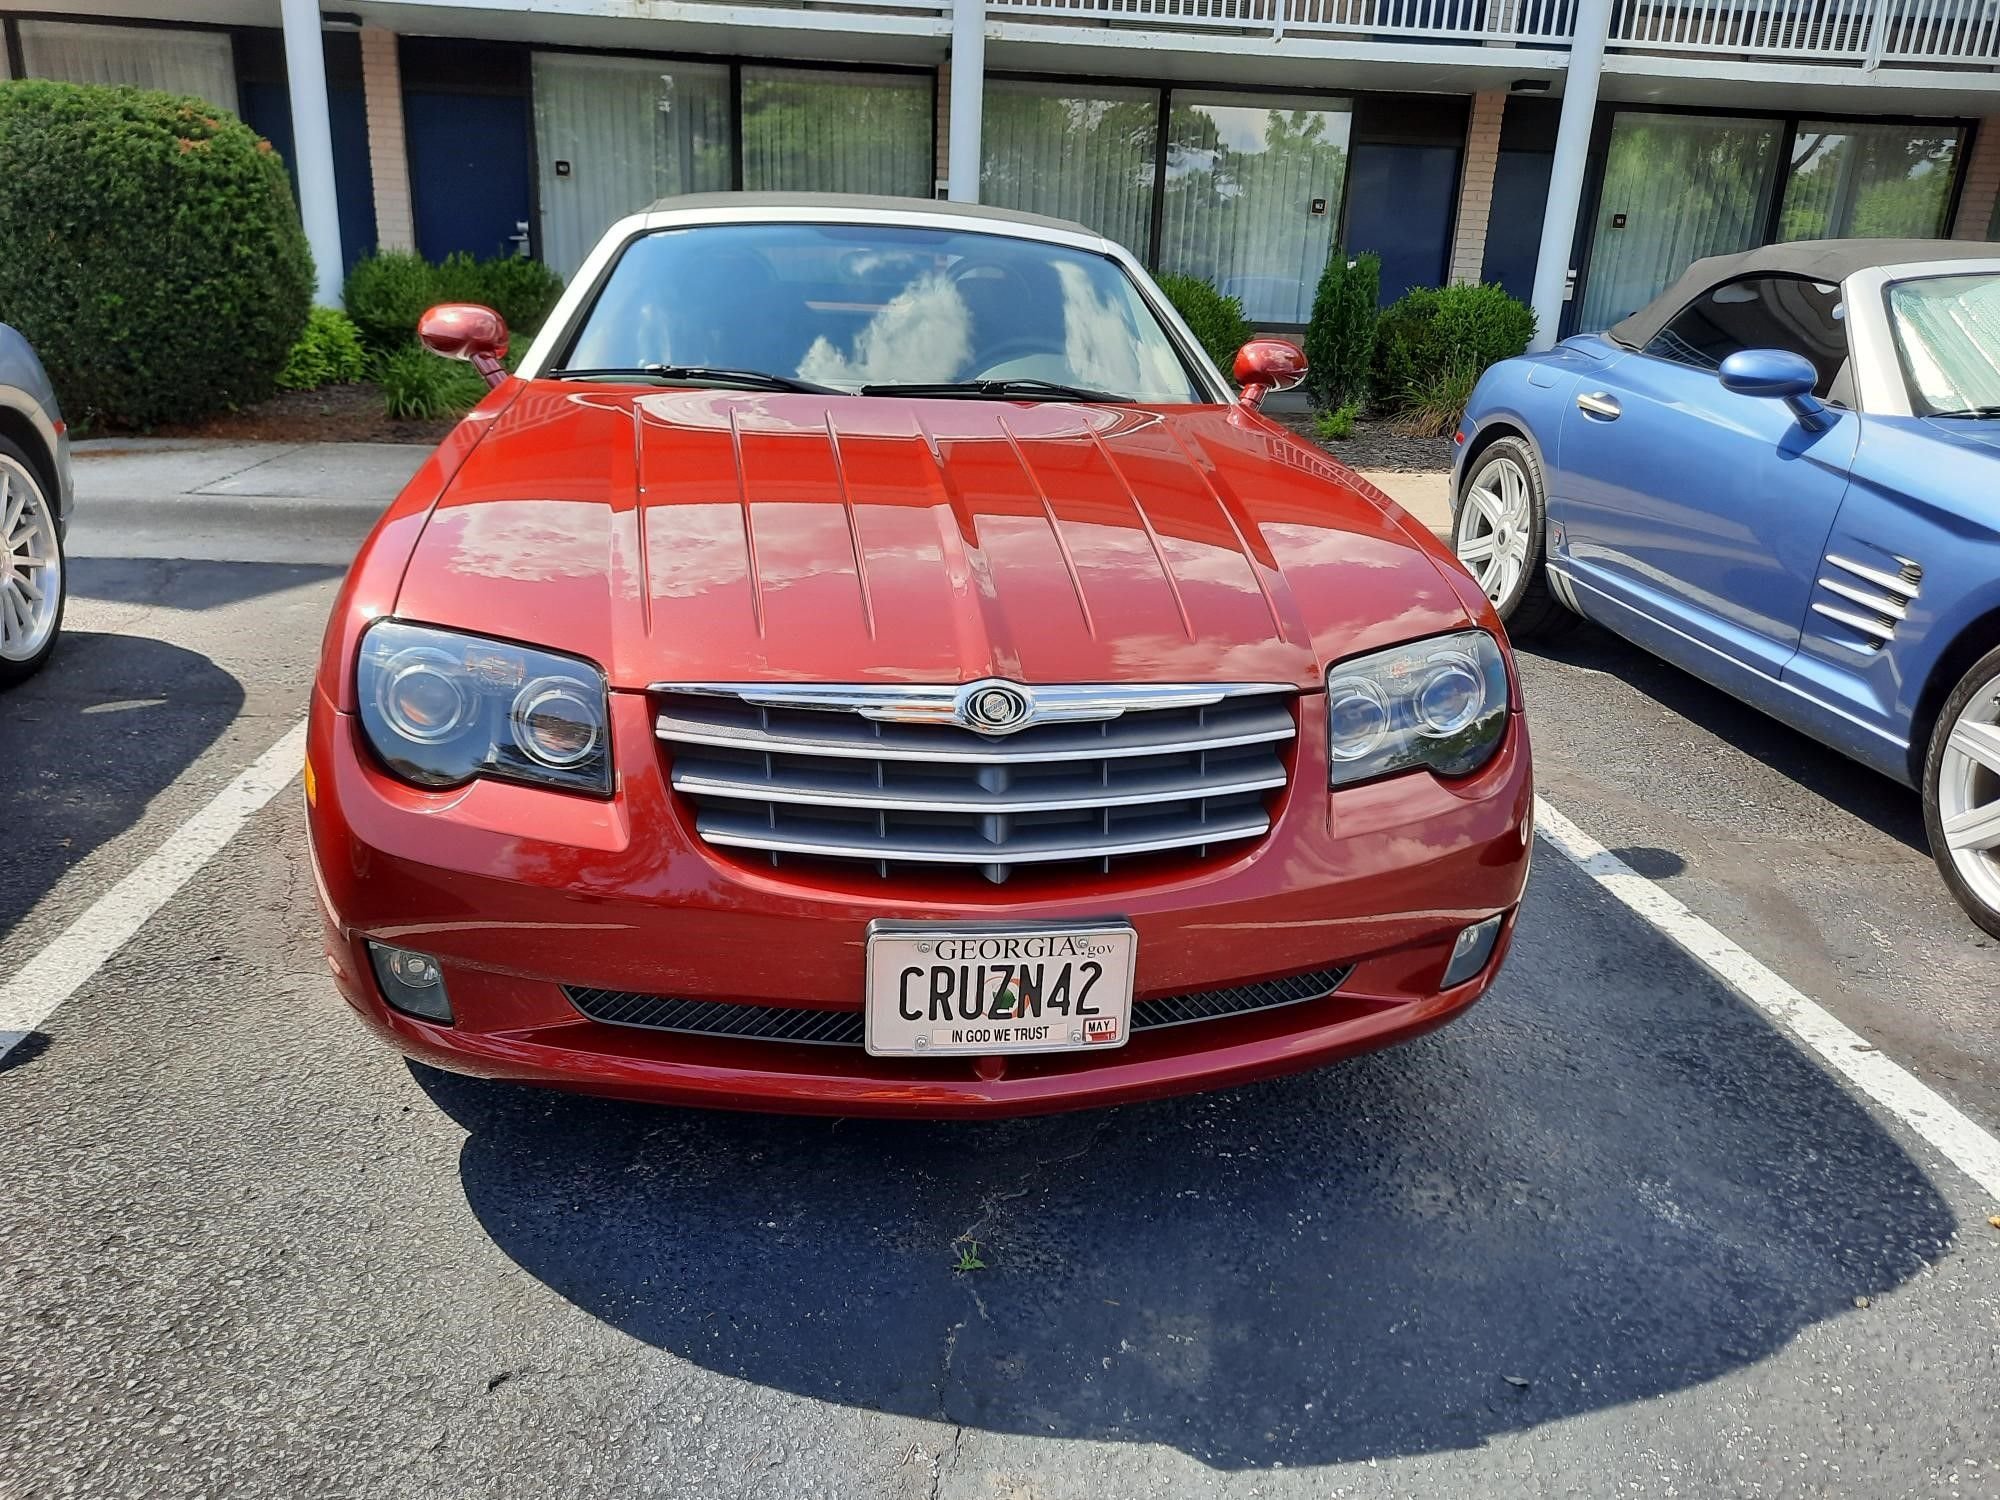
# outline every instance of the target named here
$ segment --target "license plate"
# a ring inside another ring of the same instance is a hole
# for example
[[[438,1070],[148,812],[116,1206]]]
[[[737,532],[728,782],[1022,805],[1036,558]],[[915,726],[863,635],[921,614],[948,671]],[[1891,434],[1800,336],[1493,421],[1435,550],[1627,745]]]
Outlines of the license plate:
[[[1117,1048],[1129,1037],[1136,933],[1127,923],[1017,924],[989,927],[877,922],[868,929],[865,1042],[868,1053],[887,1056],[986,1055]]]

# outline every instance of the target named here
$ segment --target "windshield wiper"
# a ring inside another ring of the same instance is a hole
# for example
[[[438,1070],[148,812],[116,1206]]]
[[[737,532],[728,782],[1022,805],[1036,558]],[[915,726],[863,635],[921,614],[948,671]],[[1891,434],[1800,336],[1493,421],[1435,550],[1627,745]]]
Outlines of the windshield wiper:
[[[566,368],[548,371],[549,379],[651,379],[676,383],[728,383],[757,389],[816,394],[846,394],[835,388],[768,372],[732,368],[652,363],[632,367]]]
[[[1133,397],[1033,378],[997,378],[954,382],[923,382],[868,384],[860,387],[860,394],[867,396],[951,397],[1076,401],[1098,403],[1130,403]]]
[[[2000,404],[1994,404],[1957,409],[1934,411],[1930,415],[1949,418],[1983,418],[2000,417]]]

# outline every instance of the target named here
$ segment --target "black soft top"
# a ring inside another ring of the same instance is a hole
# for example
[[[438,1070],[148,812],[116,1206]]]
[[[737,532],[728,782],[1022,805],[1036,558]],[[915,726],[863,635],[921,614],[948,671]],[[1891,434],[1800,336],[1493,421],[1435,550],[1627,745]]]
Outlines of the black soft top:
[[[1944,260],[1986,260],[2000,262],[2000,246],[1985,242],[1913,239],[1843,239],[1799,241],[1765,246],[1734,254],[1697,259],[1681,276],[1649,304],[1607,329],[1608,338],[1630,349],[1642,349],[1674,315],[1710,288],[1748,275],[1793,275],[1835,285],[1857,272],[1871,268]]]

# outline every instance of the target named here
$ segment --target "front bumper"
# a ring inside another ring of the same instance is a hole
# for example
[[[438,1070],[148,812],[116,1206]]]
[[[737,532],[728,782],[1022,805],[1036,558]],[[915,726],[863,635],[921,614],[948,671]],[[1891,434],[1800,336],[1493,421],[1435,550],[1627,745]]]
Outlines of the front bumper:
[[[1504,958],[1530,859],[1532,784],[1525,724],[1515,715],[1503,748],[1479,773],[1449,785],[1421,772],[1331,794],[1323,789],[1324,727],[1309,707],[1301,716],[1296,775],[1262,841],[1170,876],[1096,876],[1009,895],[1006,887],[923,889],[865,874],[824,876],[766,869],[704,845],[670,792],[646,697],[619,692],[611,703],[618,795],[606,802],[486,780],[445,794],[418,791],[383,774],[362,742],[357,722],[316,694],[309,741],[309,819],[330,964],[342,995],[367,1023],[413,1057],[452,1071],[666,1102],[761,1110],[938,1116],[1025,1113],[1128,1101],[1273,1077],[1402,1040],[1442,1024],[1483,994]],[[562,986],[854,1010],[860,1008],[867,923],[874,919],[986,921],[1119,917],[1139,932],[1135,999],[1176,995],[1342,964],[1352,971],[1337,994],[1288,1007],[1136,1034],[1121,1050],[1007,1058],[891,1059],[837,1047],[648,1031],[589,1020],[568,1001]],[[455,1024],[431,1025],[385,1006],[364,949],[368,939],[431,953],[442,962]],[[1474,980],[1439,991],[1453,941],[1464,926],[1502,912],[1508,916],[1492,960]]]

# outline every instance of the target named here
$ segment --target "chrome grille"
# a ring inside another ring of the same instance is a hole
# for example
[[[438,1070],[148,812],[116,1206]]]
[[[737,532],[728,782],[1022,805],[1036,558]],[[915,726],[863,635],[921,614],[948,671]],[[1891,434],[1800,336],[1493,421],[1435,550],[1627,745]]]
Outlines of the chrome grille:
[[[1826,568],[1817,579],[1819,594],[1810,606],[1813,612],[1845,629],[1839,634],[1828,633],[1826,637],[1859,654],[1874,655],[1891,640],[1920,592],[1924,570],[1916,561],[1898,556],[1886,560],[1894,566],[1870,565],[1830,551],[1825,556]]]
[[[831,1010],[797,1006],[708,1001],[566,985],[564,993],[580,1013],[603,1023],[635,1028],[738,1039],[843,1046],[863,1046],[865,1021],[860,1010]],[[1137,1001],[1131,1015],[1135,1032],[1238,1016],[1323,998],[1337,991],[1350,970],[1337,967],[1227,988]]]
[[[961,688],[657,687],[657,734],[671,749],[671,785],[693,806],[698,832],[710,844],[759,854],[774,864],[801,859],[865,863],[883,877],[913,869],[953,871],[1000,883],[1021,867],[1083,866],[1107,872],[1120,860],[1166,852],[1202,852],[1266,834],[1274,800],[1287,782],[1283,748],[1295,736],[1294,691],[1288,687],[1211,685],[1020,689],[1026,726],[1004,733],[974,731],[958,711],[988,683]]]

